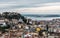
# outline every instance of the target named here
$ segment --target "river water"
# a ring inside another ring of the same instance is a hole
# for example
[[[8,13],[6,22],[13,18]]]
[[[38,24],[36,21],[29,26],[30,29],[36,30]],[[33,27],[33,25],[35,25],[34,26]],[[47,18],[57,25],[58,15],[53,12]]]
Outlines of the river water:
[[[43,15],[39,15],[35,14],[36,15],[32,14],[22,14],[24,17],[29,18],[33,20],[49,20],[56,19],[60,19],[60,15],[45,15],[47,14]]]

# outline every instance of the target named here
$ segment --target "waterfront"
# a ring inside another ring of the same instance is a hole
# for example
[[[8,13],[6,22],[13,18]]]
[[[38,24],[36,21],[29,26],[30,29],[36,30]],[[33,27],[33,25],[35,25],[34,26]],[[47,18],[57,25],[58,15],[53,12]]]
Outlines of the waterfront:
[[[23,16],[29,19],[36,20],[47,20],[45,21],[55,19],[57,18],[58,20],[60,17],[60,15],[58,14],[22,14]]]

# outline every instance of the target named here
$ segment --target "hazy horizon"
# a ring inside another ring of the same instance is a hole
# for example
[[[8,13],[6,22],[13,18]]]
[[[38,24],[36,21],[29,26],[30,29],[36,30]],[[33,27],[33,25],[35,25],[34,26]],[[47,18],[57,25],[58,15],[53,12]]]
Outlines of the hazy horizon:
[[[60,14],[60,0],[0,0],[0,12],[16,12],[24,14]]]

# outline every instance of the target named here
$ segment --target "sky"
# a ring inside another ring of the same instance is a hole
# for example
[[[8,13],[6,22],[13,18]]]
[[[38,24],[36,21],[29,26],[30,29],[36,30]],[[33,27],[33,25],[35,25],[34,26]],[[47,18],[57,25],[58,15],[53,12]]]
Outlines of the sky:
[[[60,0],[0,0],[0,12],[17,12],[23,14],[60,14]]]

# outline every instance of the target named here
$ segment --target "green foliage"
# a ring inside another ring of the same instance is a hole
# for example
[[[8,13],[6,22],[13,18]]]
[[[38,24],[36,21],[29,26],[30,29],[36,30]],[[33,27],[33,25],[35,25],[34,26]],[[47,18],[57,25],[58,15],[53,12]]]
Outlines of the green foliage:
[[[3,17],[7,19],[12,21],[12,19],[16,19],[19,20],[21,18],[24,22],[25,24],[27,21],[27,19],[19,13],[11,12],[3,12],[2,14],[2,18]],[[4,29],[9,29],[11,27],[11,23],[10,25],[6,23],[6,26],[1,27],[1,24],[0,27],[0,31],[5,32],[6,30]],[[0,14],[0,16],[1,16],[1,15]],[[12,23],[12,25],[13,25],[13,24]]]
[[[4,18],[11,19],[15,19],[19,20],[21,18],[24,22],[25,24],[27,21],[27,19],[19,13],[11,12],[4,12],[3,15]]]

